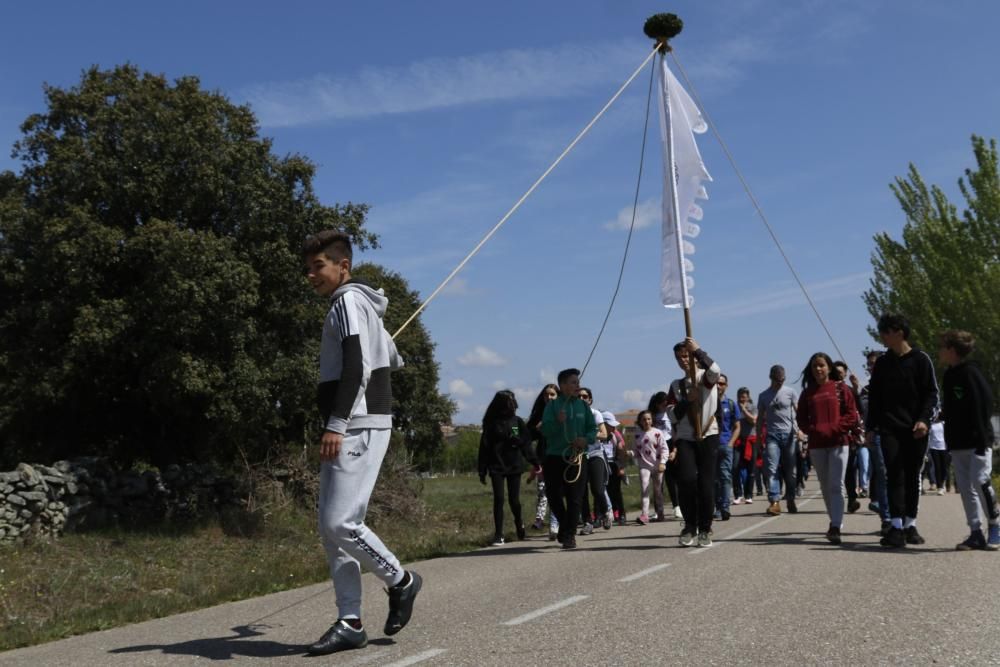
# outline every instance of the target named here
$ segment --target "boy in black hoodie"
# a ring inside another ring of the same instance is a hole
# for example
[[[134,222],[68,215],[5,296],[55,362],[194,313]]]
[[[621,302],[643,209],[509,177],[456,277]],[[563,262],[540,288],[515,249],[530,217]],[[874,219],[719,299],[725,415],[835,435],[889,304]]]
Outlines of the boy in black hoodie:
[[[880,542],[883,547],[892,548],[923,544],[926,540],[917,532],[916,521],[920,492],[920,475],[927,448],[929,427],[938,411],[938,389],[932,361],[926,353],[911,346],[908,341],[910,330],[907,320],[902,315],[886,314],[879,319],[877,327],[882,341],[889,350],[876,361],[869,386],[869,402],[866,440],[870,445],[878,433],[887,471],[888,500],[892,526]]]
[[[991,481],[993,432],[991,420],[993,397],[989,384],[980,369],[965,358],[974,350],[974,337],[966,331],[948,330],[940,336],[939,360],[948,366],[943,379],[943,416],[945,420],[945,441],[952,458],[956,476],[956,485],[961,495],[971,536],[956,546],[957,550],[1000,549],[1000,511]],[[988,521],[988,539],[983,535],[979,510],[981,506]]]

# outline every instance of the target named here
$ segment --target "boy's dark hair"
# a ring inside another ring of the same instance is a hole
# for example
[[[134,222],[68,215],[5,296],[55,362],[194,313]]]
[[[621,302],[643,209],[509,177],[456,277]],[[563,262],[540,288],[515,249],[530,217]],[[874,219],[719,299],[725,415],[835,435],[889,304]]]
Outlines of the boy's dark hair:
[[[963,359],[973,352],[975,345],[975,340],[972,334],[964,330],[951,329],[942,333],[939,338],[941,347],[948,348],[955,351],[959,358]]]
[[[873,358],[877,360],[882,354],[881,350],[870,349],[865,352],[865,358],[866,362],[872,360]]]
[[[770,368],[769,373],[769,379],[775,380],[779,373],[785,373],[785,370],[783,366],[778,364],[775,364]]]
[[[353,254],[350,237],[346,233],[336,230],[324,230],[307,238],[303,244],[301,254],[304,259],[321,253],[335,262],[345,258],[352,264]]]
[[[750,392],[749,388],[744,386],[737,389],[737,398],[741,395],[745,394],[749,397],[751,392]]]
[[[558,373],[557,378],[557,382],[560,386],[573,375],[580,376],[580,371],[575,368],[569,368],[563,370]]]
[[[675,354],[682,349],[686,348],[686,341],[682,341],[677,343],[673,346],[673,351]]]
[[[483,424],[484,428],[488,428],[494,422],[501,419],[506,419],[515,416],[518,405],[515,396],[513,392],[505,389],[497,392],[487,408],[483,418]]]
[[[880,334],[892,331],[898,331],[902,332],[904,340],[908,340],[910,333],[910,326],[907,319],[903,315],[894,313],[885,313],[879,319],[877,325],[877,329]]]

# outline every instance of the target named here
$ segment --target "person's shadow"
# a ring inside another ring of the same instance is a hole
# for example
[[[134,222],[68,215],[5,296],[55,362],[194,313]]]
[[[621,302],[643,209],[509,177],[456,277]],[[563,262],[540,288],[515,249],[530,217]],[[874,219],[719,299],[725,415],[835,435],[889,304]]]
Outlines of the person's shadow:
[[[197,656],[213,660],[230,660],[237,656],[268,658],[305,654],[307,646],[284,644],[274,641],[253,639],[264,635],[264,630],[273,627],[262,624],[234,626],[232,636],[199,639],[170,644],[152,644],[123,647],[108,651],[117,654],[146,652],[159,650],[164,654]]]

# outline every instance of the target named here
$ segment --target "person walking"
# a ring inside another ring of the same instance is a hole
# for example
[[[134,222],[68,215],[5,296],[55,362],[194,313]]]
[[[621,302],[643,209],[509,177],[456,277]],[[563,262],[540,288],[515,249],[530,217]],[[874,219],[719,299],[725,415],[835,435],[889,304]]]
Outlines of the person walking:
[[[790,513],[797,512],[796,497],[796,475],[798,464],[798,450],[795,438],[804,439],[804,434],[797,429],[795,414],[798,398],[794,390],[784,385],[786,377],[784,366],[774,364],[769,371],[770,386],[759,394],[757,402],[758,419],[756,425],[758,442],[763,442],[766,472],[765,476],[769,505],[765,513],[776,516],[781,514],[780,500],[783,477],[787,508]]]
[[[319,529],[335,591],[339,618],[307,651],[312,656],[365,647],[368,640],[361,618],[362,587],[361,564],[388,587],[389,611],[384,627],[385,635],[395,635],[408,624],[423,580],[418,573],[404,569],[395,555],[365,523],[368,503],[389,445],[392,423],[391,373],[404,365],[382,321],[389,302],[382,292],[351,278],[353,254],[349,235],[329,229],[307,238],[301,250],[307,278],[315,293],[330,299],[330,308],[323,323],[320,349],[317,400],[323,428],[320,444]]]
[[[943,378],[943,411],[945,430],[945,441],[951,454],[955,472],[956,487],[961,496],[970,534],[968,538],[957,546],[958,550],[986,549],[995,550],[1000,549],[1000,510],[992,483],[992,448],[994,437],[991,420],[993,396],[989,383],[977,365],[966,359],[975,348],[975,339],[969,332],[949,329],[940,336],[939,360],[948,367]],[[988,537],[983,536],[980,509],[988,524]]]
[[[841,544],[841,534],[844,512],[844,470],[847,463],[849,443],[852,433],[857,431],[859,420],[853,393],[847,388],[842,380],[841,371],[826,353],[818,352],[811,357],[802,374],[802,393],[798,401],[796,417],[798,426],[807,436],[809,452],[820,486],[829,519],[829,526],[825,538],[832,544]]]
[[[733,491],[733,444],[740,439],[741,417],[739,408],[735,401],[724,394],[728,386],[728,377],[722,373],[716,385],[718,390],[718,405],[716,418],[719,428],[719,447],[717,451],[715,491],[715,518],[727,522],[731,517],[730,509]]]
[[[939,393],[933,363],[925,352],[909,344],[910,325],[904,316],[896,314],[885,314],[878,320],[877,327],[881,339],[889,351],[876,361],[869,386],[869,422],[866,426],[866,440],[871,442],[878,433],[887,471],[887,487],[891,527],[879,543],[888,549],[926,543],[916,526],[921,486],[921,472],[926,452],[929,427],[937,413]]]
[[[734,454],[734,489],[735,497],[734,504],[751,504],[753,500],[755,479],[757,472],[756,468],[757,450],[757,439],[754,433],[757,419],[757,411],[751,399],[750,390],[746,387],[740,387],[737,393],[737,401],[740,414],[740,425],[739,436],[736,440]]]
[[[681,509],[685,524],[678,540],[682,546],[708,547],[712,545],[711,532],[714,510],[714,480],[719,439],[719,426],[716,419],[718,404],[717,383],[721,374],[720,368],[693,338],[689,337],[673,347],[676,362],[685,375],[671,383],[669,394],[673,407],[670,412],[670,419],[675,431],[673,451]]]
[[[491,481],[493,497],[494,535],[491,546],[504,545],[503,519],[504,488],[506,487],[508,503],[511,511],[518,540],[525,540],[526,532],[522,519],[520,497],[520,481],[527,460],[536,471],[540,464],[531,447],[530,435],[524,421],[516,415],[517,402],[512,390],[501,390],[496,393],[483,416],[478,461],[480,483],[486,484],[487,476]]]
[[[541,429],[543,412],[546,405],[558,396],[558,386],[551,383],[543,387],[533,404],[528,421],[528,428],[535,443],[535,451],[537,459],[541,462],[545,459],[547,445]],[[557,536],[559,524],[555,514],[549,511],[544,475],[541,470],[536,470],[529,477],[529,481],[536,480],[536,504],[535,521],[532,527],[536,530],[544,529],[546,515],[549,515],[549,541],[555,541]]]

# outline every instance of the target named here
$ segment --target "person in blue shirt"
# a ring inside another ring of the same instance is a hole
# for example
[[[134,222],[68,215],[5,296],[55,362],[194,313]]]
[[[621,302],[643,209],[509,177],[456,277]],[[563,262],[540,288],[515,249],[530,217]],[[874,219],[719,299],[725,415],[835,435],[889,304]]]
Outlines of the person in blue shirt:
[[[733,488],[732,480],[733,462],[733,454],[732,443],[739,439],[741,413],[739,407],[734,400],[724,395],[728,385],[728,379],[726,375],[722,374],[717,384],[719,398],[716,416],[719,428],[719,440],[717,452],[717,465],[715,485],[715,497],[716,507],[715,518],[724,521],[730,520],[731,515],[730,510]]]

